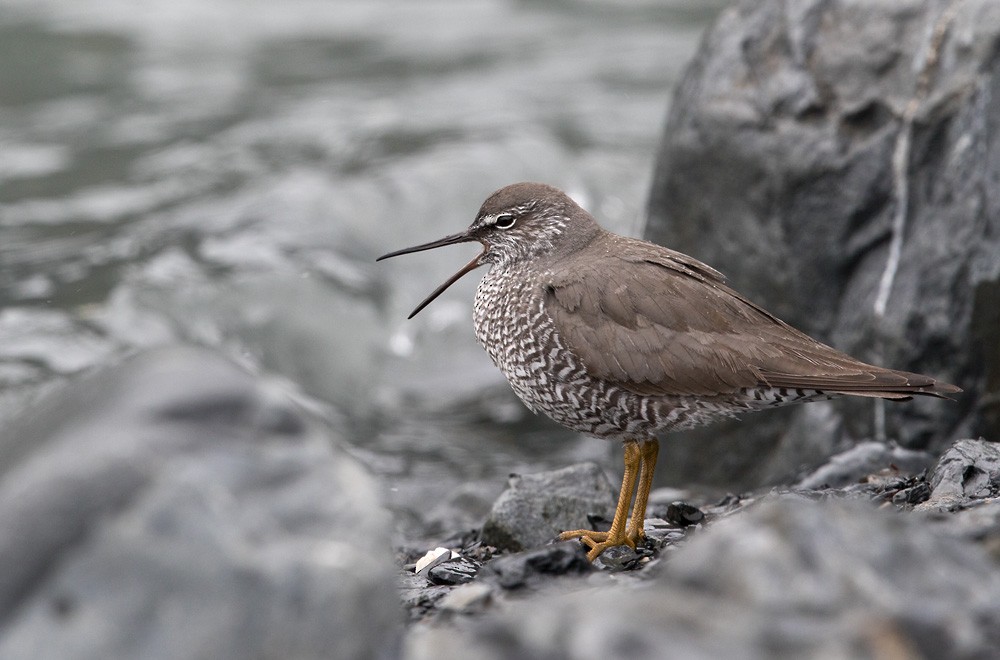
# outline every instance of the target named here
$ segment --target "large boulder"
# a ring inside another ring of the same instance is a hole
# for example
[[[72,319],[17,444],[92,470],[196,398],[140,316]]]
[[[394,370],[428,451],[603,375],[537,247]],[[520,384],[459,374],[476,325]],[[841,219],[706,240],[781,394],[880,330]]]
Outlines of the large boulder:
[[[386,513],[379,507],[376,484],[316,421],[304,416],[286,397],[212,352],[189,348],[167,348],[140,355],[123,364],[68,384],[2,435],[0,455],[0,658],[329,658],[384,657],[393,654],[399,616]]]
[[[1000,438],[1000,151],[1000,5],[992,0],[941,2],[926,0],[746,0],[725,11],[707,34],[676,93],[660,150],[650,198],[646,238],[700,258],[728,275],[733,286],[798,328],[864,360],[932,375],[966,388],[956,403],[924,399],[886,407],[886,433],[909,447],[941,451],[953,437],[969,434]],[[855,401],[833,405],[834,419],[793,408],[693,432],[665,446],[664,466],[678,479],[713,481],[736,487],[781,478],[789,462],[774,459],[779,447],[810,445],[812,451],[795,457],[805,465],[854,440],[878,435],[871,402]]]

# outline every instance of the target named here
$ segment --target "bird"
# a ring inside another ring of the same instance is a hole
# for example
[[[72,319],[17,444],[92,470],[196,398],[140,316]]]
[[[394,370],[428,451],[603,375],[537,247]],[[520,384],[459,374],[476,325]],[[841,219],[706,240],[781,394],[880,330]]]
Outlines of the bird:
[[[381,255],[378,260],[465,242],[480,242],[482,251],[422,301],[407,318],[415,316],[457,280],[480,266],[490,266],[478,286],[472,311],[476,337],[522,402],[533,412],[542,413],[570,430],[623,443],[625,468],[615,513],[609,531],[578,529],[561,532],[559,539],[581,539],[592,562],[608,548],[625,545],[634,550],[644,539],[644,520],[662,435],[757,410],[846,396],[903,401],[919,395],[947,398],[961,389],[928,376],[867,364],[803,334],[728,286],[721,272],[685,254],[649,242],[612,233],[560,189],[541,183],[523,182],[502,187],[487,197],[469,228],[441,239]]]

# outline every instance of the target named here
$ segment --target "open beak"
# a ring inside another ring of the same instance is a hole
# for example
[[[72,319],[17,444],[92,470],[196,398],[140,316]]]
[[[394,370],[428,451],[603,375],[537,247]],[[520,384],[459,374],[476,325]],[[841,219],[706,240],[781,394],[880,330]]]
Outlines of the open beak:
[[[393,257],[459,243],[474,241],[477,240],[469,236],[467,232],[461,232],[427,243],[395,251],[378,257],[375,261],[379,261]],[[411,319],[455,282],[468,273],[481,265],[480,259],[484,253],[480,253],[445,282],[437,288],[412,311],[407,318]]]

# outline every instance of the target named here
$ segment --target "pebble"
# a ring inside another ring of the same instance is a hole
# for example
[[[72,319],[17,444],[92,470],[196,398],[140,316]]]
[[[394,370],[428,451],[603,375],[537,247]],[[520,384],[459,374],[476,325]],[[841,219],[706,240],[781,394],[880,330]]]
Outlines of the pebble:
[[[438,585],[458,585],[470,582],[478,575],[481,564],[465,557],[458,556],[430,567],[427,573],[427,579],[432,583]]]
[[[676,501],[668,505],[666,513],[666,520],[676,526],[684,527],[700,523],[704,520],[705,515],[699,508],[681,501]]]
[[[583,546],[576,540],[556,543],[533,550],[496,558],[487,564],[488,572],[496,581],[499,586],[505,589],[512,589],[522,587],[532,582],[540,582],[551,576],[564,575],[582,575],[596,570],[587,557]]]
[[[438,547],[429,551],[416,562],[414,570],[418,575],[426,576],[431,568],[451,559],[459,557],[459,555],[448,549],[443,547]]]

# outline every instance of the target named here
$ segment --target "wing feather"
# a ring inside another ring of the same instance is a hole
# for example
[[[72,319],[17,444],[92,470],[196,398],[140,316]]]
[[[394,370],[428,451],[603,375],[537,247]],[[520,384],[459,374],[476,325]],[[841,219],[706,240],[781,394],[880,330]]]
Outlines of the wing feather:
[[[629,390],[646,395],[718,395],[761,386],[813,389],[838,393],[897,398],[911,394],[944,394],[958,389],[925,376],[868,365],[804,335],[724,285],[722,275],[690,257],[634,240],[635,254],[609,252],[595,263],[573,264],[552,271],[543,288],[546,309],[561,336],[592,376],[611,381]]]

